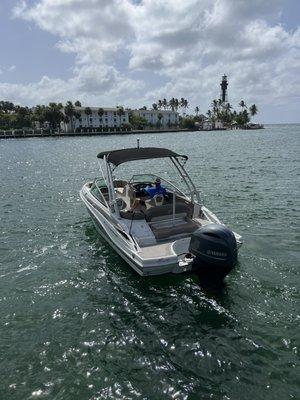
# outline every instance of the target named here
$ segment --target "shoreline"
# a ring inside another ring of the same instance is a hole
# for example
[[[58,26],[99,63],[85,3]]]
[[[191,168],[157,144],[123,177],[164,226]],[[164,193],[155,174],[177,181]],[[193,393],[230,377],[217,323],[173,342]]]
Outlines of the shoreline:
[[[197,128],[187,129],[176,128],[174,129],[152,129],[124,131],[115,131],[93,132],[68,132],[37,133],[30,133],[25,131],[16,133],[12,131],[4,132],[0,132],[0,139],[13,139],[32,138],[57,137],[55,138],[63,137],[86,136],[98,136],[119,135],[142,134],[158,133],[179,132],[201,132],[222,131],[231,130],[229,131],[244,130],[252,130],[265,129],[260,127],[255,128],[247,128],[225,129],[221,129],[217,128],[204,130],[205,129],[195,129]]]

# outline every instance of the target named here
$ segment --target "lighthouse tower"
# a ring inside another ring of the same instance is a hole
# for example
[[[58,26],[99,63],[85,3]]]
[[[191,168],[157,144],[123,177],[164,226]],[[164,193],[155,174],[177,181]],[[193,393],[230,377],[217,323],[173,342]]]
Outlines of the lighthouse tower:
[[[222,78],[221,85],[220,83],[221,89],[221,96],[220,98],[222,102],[222,104],[224,104],[228,102],[227,90],[228,84],[227,80],[227,76],[224,74]]]

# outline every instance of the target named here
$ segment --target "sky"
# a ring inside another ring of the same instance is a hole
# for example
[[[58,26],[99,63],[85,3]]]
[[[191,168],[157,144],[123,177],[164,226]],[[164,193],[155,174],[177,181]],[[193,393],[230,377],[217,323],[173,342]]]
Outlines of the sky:
[[[259,110],[256,121],[266,123],[300,123],[300,0],[82,0],[0,0],[0,100],[7,100],[24,105],[46,104],[51,101],[62,102],[80,100],[84,106],[99,106],[149,107],[160,98],[186,97],[190,104],[188,112],[193,113],[196,105],[205,115],[213,99],[219,98],[221,77],[225,73],[229,80],[228,94],[229,102],[237,109],[241,98],[249,105],[255,103]]]

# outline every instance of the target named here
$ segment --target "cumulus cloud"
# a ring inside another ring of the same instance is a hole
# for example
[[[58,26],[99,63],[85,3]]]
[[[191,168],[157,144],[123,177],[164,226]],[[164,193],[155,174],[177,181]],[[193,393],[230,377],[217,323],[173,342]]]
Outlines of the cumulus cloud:
[[[71,99],[78,99],[87,104],[94,106],[104,105],[109,106],[119,104],[134,104],[134,100],[136,92],[144,87],[143,82],[137,80],[133,80],[122,75],[112,67],[91,66],[85,66],[81,68],[76,68],[74,77],[68,80],[58,79],[53,79],[44,75],[40,81],[29,84],[20,84],[0,83],[0,97],[11,100],[16,103],[34,105],[38,103],[47,103],[53,101],[58,102],[65,102]]]
[[[139,105],[146,102],[150,104],[159,97],[188,97],[192,107],[198,104],[204,113],[212,99],[219,96],[219,78],[225,71],[230,77],[230,101],[236,103],[243,97],[260,104],[288,104],[290,100],[299,101],[300,80],[299,76],[300,52],[300,29],[289,31],[280,22],[284,0],[254,0],[250,2],[242,0],[147,0],[139,1],[125,0],[38,0],[28,3],[23,0],[13,9],[13,16],[35,24],[41,29],[57,36],[56,47],[62,52],[76,54],[72,78],[68,80],[43,78],[38,82],[25,85],[0,84],[0,94],[13,95],[28,104],[34,91],[38,94],[38,100],[43,101],[64,99],[66,94],[95,103],[122,103]],[[159,82],[165,82],[162,87],[154,77]]]

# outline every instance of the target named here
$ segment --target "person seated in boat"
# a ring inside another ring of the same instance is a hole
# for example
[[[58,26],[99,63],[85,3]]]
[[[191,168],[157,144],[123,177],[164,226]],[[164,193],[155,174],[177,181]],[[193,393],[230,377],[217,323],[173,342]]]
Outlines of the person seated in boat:
[[[140,198],[136,198],[133,203],[131,209],[131,211],[136,210],[143,210],[144,207],[145,209],[145,201],[149,199],[151,199],[158,194],[160,194],[167,198],[167,192],[165,188],[161,185],[161,179],[157,177],[154,183],[155,186],[147,186],[147,187],[143,189],[143,194]]]
[[[149,197],[152,198],[156,195],[159,194],[166,196],[167,193],[165,188],[161,185],[161,181],[160,178],[157,177],[154,183],[155,186],[154,187],[150,186],[147,186],[144,190]]]

